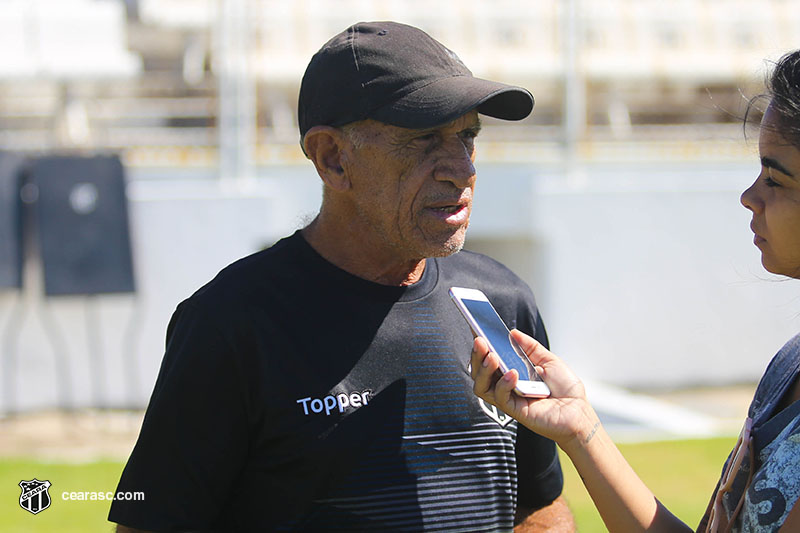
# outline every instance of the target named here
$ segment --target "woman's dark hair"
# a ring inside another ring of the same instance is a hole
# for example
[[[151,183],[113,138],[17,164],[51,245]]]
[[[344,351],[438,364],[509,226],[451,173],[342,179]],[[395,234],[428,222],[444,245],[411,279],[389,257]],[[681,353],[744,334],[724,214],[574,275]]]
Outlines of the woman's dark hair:
[[[778,60],[766,81],[766,94],[755,97],[748,102],[745,118],[745,124],[756,102],[763,99],[767,99],[770,105],[777,115],[777,129],[779,134],[792,144],[800,148],[800,50],[796,50],[785,55]]]

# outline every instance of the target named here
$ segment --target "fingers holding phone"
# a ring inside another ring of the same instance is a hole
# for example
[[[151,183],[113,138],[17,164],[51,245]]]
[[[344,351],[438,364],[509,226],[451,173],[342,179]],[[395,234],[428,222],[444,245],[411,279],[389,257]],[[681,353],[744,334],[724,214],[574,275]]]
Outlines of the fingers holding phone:
[[[490,357],[491,352],[486,340],[481,337],[475,337],[472,350],[470,366],[471,376],[474,382],[473,389],[476,395],[489,402],[494,404],[494,389],[502,374],[502,370],[496,357]]]
[[[549,396],[550,392],[547,386],[539,375],[521,347],[516,342],[503,321],[484,293],[475,289],[456,287],[452,287],[449,292],[453,301],[462,314],[476,337],[482,337],[490,351],[497,355],[497,361],[502,374],[514,369],[519,377],[514,389],[518,395],[528,397],[541,398]]]
[[[596,415],[587,401],[583,384],[564,362],[533,338],[517,330],[508,331],[481,291],[453,288],[450,293],[475,334],[470,363],[470,372],[474,382],[474,391],[477,396],[496,406],[534,431],[559,442],[571,439],[585,426],[587,418],[596,421]],[[520,386],[531,376],[535,376],[533,383],[541,383],[547,392],[534,395],[520,394],[529,390]],[[494,346],[504,346],[502,339],[513,351],[506,349],[506,358],[502,358]],[[514,356],[525,361],[525,367],[512,360]],[[493,343],[487,335],[487,330],[492,335]],[[501,322],[502,331],[495,321]]]
[[[515,341],[523,350],[525,354],[535,366],[538,372],[548,384],[553,397],[562,398],[585,398],[585,389],[582,382],[571,370],[563,360],[551,352],[535,339],[518,330],[513,330],[511,334]]]
[[[519,395],[514,392],[519,378],[517,371],[513,369],[503,373],[498,356],[492,352],[486,340],[481,337],[476,337],[474,341],[471,359],[471,374],[474,381],[473,391],[477,396],[490,403],[497,406],[507,414],[519,420],[525,415],[521,412],[530,400]]]

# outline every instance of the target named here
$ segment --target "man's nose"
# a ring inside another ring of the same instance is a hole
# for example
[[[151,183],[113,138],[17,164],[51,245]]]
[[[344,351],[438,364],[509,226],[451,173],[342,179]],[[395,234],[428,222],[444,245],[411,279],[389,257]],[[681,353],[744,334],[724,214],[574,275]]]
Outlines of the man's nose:
[[[442,147],[442,153],[436,167],[435,174],[436,179],[442,181],[450,181],[455,185],[462,188],[468,187],[473,185],[476,178],[476,173],[474,165],[474,146],[465,144],[463,140],[459,138],[446,143]]]

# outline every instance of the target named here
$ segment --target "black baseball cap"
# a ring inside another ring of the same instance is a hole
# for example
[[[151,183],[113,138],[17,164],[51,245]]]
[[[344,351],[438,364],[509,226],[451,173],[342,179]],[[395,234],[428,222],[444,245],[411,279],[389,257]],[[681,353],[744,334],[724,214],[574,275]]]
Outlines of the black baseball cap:
[[[351,26],[327,42],[312,58],[303,77],[298,101],[298,117],[301,139],[311,127],[318,125],[339,126],[369,118],[391,125],[415,129],[427,128],[450,122],[476,108],[479,113],[506,120],[521,120],[529,115],[534,105],[533,95],[525,89],[475,77],[454,53],[420,29],[396,22],[361,22]]]

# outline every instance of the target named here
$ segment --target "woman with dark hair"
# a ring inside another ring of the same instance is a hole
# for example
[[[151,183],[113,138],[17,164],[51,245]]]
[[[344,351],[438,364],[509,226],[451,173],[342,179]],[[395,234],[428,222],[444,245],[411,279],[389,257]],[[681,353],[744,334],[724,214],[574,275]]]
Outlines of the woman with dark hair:
[[[562,361],[529,336],[514,330],[514,337],[540,371],[553,394],[547,399],[525,398],[512,393],[519,375],[513,370],[498,378],[498,360],[481,338],[475,340],[471,362],[476,395],[496,405],[531,429],[557,442],[572,460],[608,529],[613,532],[658,531],[691,531],[689,527],[674,516],[658,501],[627,463],[607,434],[586,397],[584,386]],[[697,531],[718,532],[725,531],[748,532],[800,531],[800,409],[800,338],[799,334],[789,341],[771,361],[758,386],[741,434],[724,467],[723,473]],[[756,180],[741,196],[742,205],[753,213],[751,227],[765,270],[800,280],[800,53],[799,49],[779,59],[767,84],[768,105],[761,121],[759,140],[761,171]]]

